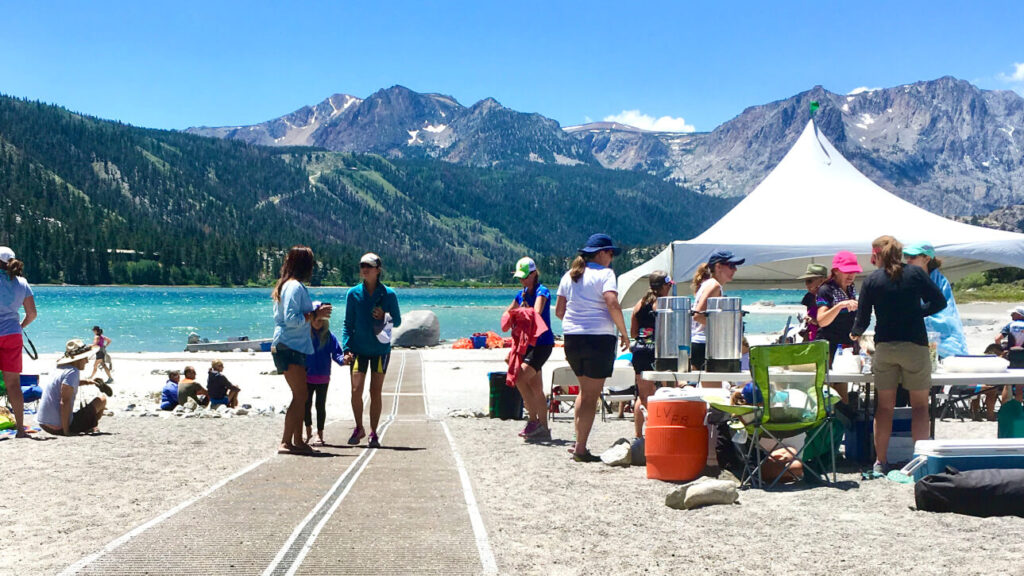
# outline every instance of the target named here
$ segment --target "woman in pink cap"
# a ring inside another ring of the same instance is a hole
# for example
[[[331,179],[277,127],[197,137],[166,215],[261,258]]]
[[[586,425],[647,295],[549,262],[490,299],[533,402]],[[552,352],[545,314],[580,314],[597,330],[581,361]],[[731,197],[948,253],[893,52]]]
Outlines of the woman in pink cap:
[[[854,348],[855,353],[859,352],[859,345],[849,337],[853,327],[858,304],[854,286],[855,276],[863,271],[854,254],[848,251],[840,251],[833,257],[830,279],[820,286],[817,293],[817,322],[819,327],[816,339],[829,341],[829,365],[830,369],[837,347]],[[834,387],[839,394],[843,404],[848,403],[848,387],[846,383],[836,383]]]

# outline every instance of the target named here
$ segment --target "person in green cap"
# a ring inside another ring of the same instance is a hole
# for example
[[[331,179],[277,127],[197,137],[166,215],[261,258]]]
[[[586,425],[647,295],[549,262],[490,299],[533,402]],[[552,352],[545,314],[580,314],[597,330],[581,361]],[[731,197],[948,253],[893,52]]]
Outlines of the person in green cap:
[[[805,328],[800,331],[807,342],[814,341],[818,333],[817,314],[818,304],[817,293],[822,284],[828,279],[830,272],[823,264],[808,264],[804,274],[796,278],[803,281],[807,291],[800,303],[805,306],[807,311]]]
[[[551,440],[551,435],[547,420],[547,406],[543,388],[542,367],[551,355],[554,345],[554,335],[551,329],[550,308],[551,295],[549,289],[539,282],[539,272],[533,259],[524,256],[516,264],[513,276],[521,282],[522,290],[518,292],[506,312],[518,307],[532,307],[548,326],[547,331],[537,338],[535,345],[528,347],[522,361],[522,366],[516,381],[516,385],[520,392],[529,420],[519,435],[528,441]]]

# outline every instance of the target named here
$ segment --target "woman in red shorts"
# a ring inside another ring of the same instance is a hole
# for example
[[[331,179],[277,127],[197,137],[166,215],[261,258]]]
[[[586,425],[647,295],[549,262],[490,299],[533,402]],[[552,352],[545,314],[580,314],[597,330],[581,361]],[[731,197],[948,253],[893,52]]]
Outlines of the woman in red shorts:
[[[24,407],[20,384],[20,376],[22,368],[23,328],[30,324],[37,316],[32,289],[23,276],[23,263],[15,258],[15,252],[4,245],[0,249],[0,367],[16,423],[16,438],[28,437],[23,428]],[[22,320],[19,312],[23,306],[26,314]]]

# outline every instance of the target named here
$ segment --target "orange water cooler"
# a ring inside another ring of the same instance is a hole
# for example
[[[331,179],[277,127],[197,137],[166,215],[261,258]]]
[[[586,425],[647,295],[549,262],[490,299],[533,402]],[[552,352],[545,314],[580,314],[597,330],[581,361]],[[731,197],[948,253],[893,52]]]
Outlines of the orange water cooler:
[[[697,478],[704,469],[708,456],[709,436],[708,429],[704,422],[707,412],[707,405],[701,398],[657,398],[652,395],[648,399],[646,430],[644,443],[648,478],[670,481],[688,481]]]

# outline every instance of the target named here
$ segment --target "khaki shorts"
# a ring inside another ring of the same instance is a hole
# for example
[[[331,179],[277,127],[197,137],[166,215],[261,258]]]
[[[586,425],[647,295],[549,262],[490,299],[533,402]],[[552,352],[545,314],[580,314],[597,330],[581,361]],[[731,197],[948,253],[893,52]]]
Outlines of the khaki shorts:
[[[881,342],[875,344],[875,353],[873,361],[874,382],[877,390],[895,390],[901,382],[905,390],[928,390],[931,386],[931,361],[928,347],[910,342]]]

